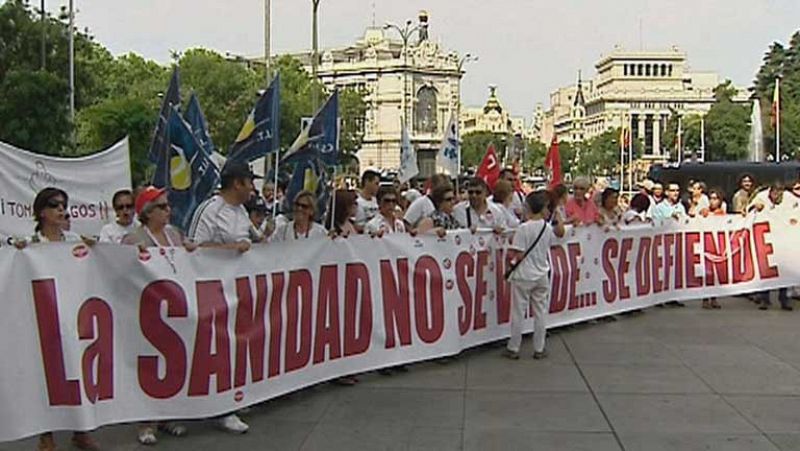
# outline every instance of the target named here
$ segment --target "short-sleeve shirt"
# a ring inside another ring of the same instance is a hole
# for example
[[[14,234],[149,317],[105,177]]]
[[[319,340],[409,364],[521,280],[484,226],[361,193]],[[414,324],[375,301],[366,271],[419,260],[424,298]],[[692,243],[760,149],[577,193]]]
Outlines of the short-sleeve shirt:
[[[534,281],[543,277],[547,277],[550,270],[550,248],[552,243],[556,237],[553,231],[552,226],[542,219],[536,220],[529,220],[518,227],[514,235],[510,248],[516,250],[522,254],[532,245],[541,232],[543,234],[536,245],[519,265],[511,276],[511,281]],[[544,226],[544,232],[541,231]]]
[[[363,227],[374,217],[378,214],[379,206],[376,197],[373,196],[371,200],[364,199],[360,193],[356,198],[357,208],[355,219],[355,224],[361,227]]]
[[[496,227],[506,228],[506,213],[496,204],[492,202],[487,202],[487,208],[483,214],[479,214],[468,202],[462,202],[455,207],[453,215],[463,228],[493,229]]]
[[[660,224],[673,217],[673,215],[677,214],[679,220],[686,216],[686,212],[685,208],[681,202],[673,204],[668,200],[664,200],[658,204],[654,211],[653,218],[655,220]]]
[[[384,234],[391,233],[405,233],[405,226],[402,220],[396,218],[388,219],[379,214],[371,219],[365,226],[365,232],[375,234],[382,231]]]
[[[436,210],[432,200],[429,196],[422,196],[411,203],[404,216],[404,220],[412,227],[416,227],[422,219],[430,217]]]
[[[596,203],[591,200],[585,200],[580,205],[573,195],[567,202],[565,208],[568,221],[576,217],[581,224],[591,224],[596,222],[599,216],[599,211]]]
[[[133,222],[125,227],[116,222],[115,222],[104,225],[101,229],[99,237],[99,242],[104,242],[120,244],[126,235],[134,231],[137,228]]]
[[[200,204],[195,213],[188,234],[189,238],[197,244],[211,243],[220,244],[228,244],[246,241],[250,242],[250,234],[251,222],[244,205],[233,205],[226,202],[221,195],[215,195]]]
[[[271,242],[294,241],[302,241],[308,239],[326,238],[327,234],[326,229],[320,224],[313,222],[311,223],[307,233],[301,234],[296,233],[293,220],[279,224],[270,238]]]

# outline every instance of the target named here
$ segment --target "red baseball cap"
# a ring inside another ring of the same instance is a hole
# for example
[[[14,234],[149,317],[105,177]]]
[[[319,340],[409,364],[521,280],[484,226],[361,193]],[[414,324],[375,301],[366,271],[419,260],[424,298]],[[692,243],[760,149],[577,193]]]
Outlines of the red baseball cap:
[[[146,204],[153,201],[162,195],[166,192],[166,188],[157,188],[153,186],[148,186],[143,190],[139,193],[135,201],[135,211],[137,215],[140,215],[142,210]]]

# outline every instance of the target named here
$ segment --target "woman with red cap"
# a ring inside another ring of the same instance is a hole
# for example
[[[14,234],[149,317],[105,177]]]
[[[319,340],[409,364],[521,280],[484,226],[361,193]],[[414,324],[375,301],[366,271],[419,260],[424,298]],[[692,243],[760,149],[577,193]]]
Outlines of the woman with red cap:
[[[184,240],[183,234],[177,229],[170,225],[171,208],[168,201],[165,189],[149,186],[139,193],[135,201],[135,211],[141,225],[123,238],[122,244],[135,245],[142,247],[171,247],[184,246],[190,251],[194,250],[197,246],[193,243]]]
[[[141,248],[154,247],[174,247],[183,245],[189,252],[196,248],[195,244],[185,241],[183,235],[180,231],[169,224],[171,211],[165,190],[149,186],[142,190],[135,199],[135,211],[141,225],[122,239],[122,244],[136,245]],[[144,445],[153,445],[157,443],[156,428],[173,436],[179,437],[186,435],[186,427],[174,422],[161,422],[159,423],[141,423],[138,432],[138,441]]]

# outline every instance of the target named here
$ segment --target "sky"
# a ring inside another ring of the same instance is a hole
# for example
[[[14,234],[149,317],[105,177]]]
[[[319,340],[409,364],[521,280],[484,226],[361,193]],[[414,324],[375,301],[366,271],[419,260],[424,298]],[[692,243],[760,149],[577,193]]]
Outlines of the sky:
[[[379,26],[387,21],[401,23],[416,16],[424,8],[430,15],[430,37],[449,50],[477,55],[479,60],[466,66],[461,95],[465,105],[482,105],[488,96],[488,84],[497,85],[500,101],[514,114],[529,119],[538,102],[548,107],[550,91],[574,82],[580,69],[586,78],[594,75],[594,63],[617,44],[626,49],[668,49],[674,45],[687,52],[691,70],[716,72],[740,86],[749,87],[769,44],[776,40],[787,44],[792,33],[800,28],[800,0],[350,0],[320,0],[320,48],[343,46],[354,42],[374,20]],[[246,56],[263,55],[264,0],[74,0],[77,10],[76,23],[81,29],[86,28],[115,55],[133,52],[160,62],[169,62],[170,50],[182,50],[199,46]],[[272,50],[279,54],[311,48],[311,0],[272,0]],[[55,11],[68,0],[47,0],[47,9]]]

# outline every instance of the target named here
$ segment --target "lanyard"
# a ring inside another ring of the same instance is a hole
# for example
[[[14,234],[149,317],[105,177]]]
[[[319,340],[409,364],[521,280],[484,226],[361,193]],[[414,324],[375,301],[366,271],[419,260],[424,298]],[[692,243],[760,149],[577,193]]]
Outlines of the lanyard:
[[[147,226],[144,227],[145,232],[147,235],[155,245],[157,247],[164,247],[158,241]],[[164,231],[164,235],[166,238],[168,245],[168,247],[174,247],[175,245],[167,232],[165,227]]]

